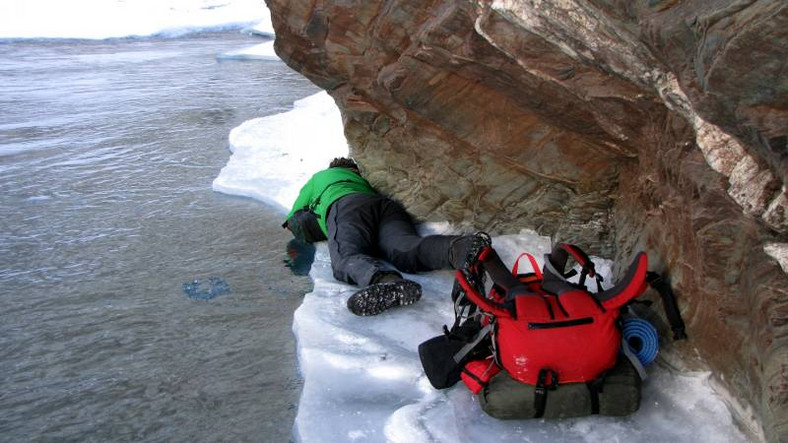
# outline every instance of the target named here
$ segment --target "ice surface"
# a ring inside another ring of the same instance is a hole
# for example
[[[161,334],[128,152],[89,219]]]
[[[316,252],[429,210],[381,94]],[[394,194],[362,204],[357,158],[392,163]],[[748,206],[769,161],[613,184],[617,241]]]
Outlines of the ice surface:
[[[241,49],[221,54],[218,58],[224,60],[258,60],[281,61],[274,51],[274,41],[269,41]]]
[[[69,1],[55,0],[3,0],[0,4],[0,38],[66,38],[99,39],[135,36],[163,35],[174,36],[197,30],[249,26],[253,32],[273,35],[269,11],[262,0],[73,0]]]
[[[297,196],[301,185],[306,182],[313,173],[325,168],[334,157],[347,155],[348,149],[342,126],[341,116],[332,98],[324,92],[296,101],[293,111],[251,120],[232,130],[229,137],[232,156],[213,183],[213,190],[255,198],[287,212]]]
[[[649,369],[649,378],[644,384],[642,404],[638,413],[626,418],[595,417],[561,420],[498,421],[485,415],[473,395],[461,384],[442,392],[432,388],[424,375],[417,353],[417,344],[440,333],[442,325],[451,323],[453,315],[449,297],[453,277],[449,270],[409,276],[423,286],[424,294],[420,302],[373,317],[356,317],[344,305],[356,288],[333,280],[326,244],[319,244],[310,274],[315,285],[295,314],[293,330],[297,338],[299,365],[305,382],[295,425],[295,436],[305,442],[527,442],[744,442],[748,440],[735,426],[722,398],[709,387],[709,373],[679,374],[655,363]],[[302,184],[311,174],[325,167],[330,158],[347,153],[340,116],[327,94],[319,94],[296,103],[294,111],[244,123],[230,134],[233,156],[214,183],[215,190],[253,197],[287,211]],[[520,233],[495,237],[492,242],[505,262],[511,265],[521,250],[533,253],[541,264],[543,254],[550,250],[550,240],[523,229]],[[599,271],[611,285],[610,261],[595,259]],[[453,230],[447,223],[422,226],[423,231],[441,233]]]

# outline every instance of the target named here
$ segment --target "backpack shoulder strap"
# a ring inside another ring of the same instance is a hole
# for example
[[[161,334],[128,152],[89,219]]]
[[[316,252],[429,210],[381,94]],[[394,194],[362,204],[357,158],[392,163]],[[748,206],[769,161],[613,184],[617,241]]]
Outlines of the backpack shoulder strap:
[[[574,291],[585,288],[585,278],[589,276],[597,279],[597,288],[601,291],[600,283],[602,279],[596,273],[594,264],[585,252],[576,246],[564,243],[559,243],[552,249],[551,253],[545,255],[543,288],[547,291],[559,295],[568,291]],[[578,284],[569,283],[567,279],[575,275],[576,271],[572,270],[568,272],[564,271],[570,256],[574,258],[581,267],[580,279]]]
[[[687,339],[684,323],[677,305],[676,299],[669,282],[666,277],[654,272],[647,272],[647,281],[661,296],[665,313],[674,334],[674,340]]]
[[[633,261],[624,277],[616,285],[609,289],[604,291],[598,292],[596,296],[606,309],[615,309],[621,307],[629,301],[643,293],[647,287],[646,279],[648,264],[647,257],[644,252],[639,252]]]
[[[497,253],[492,247],[488,247],[479,255],[479,259],[483,266],[485,271],[489,274],[493,282],[508,292],[514,288],[523,284],[520,282],[505,265]]]

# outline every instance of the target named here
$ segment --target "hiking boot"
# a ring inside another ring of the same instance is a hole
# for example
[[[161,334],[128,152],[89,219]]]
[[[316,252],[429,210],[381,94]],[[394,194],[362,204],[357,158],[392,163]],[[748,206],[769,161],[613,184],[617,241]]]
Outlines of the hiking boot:
[[[347,306],[350,311],[355,314],[361,316],[367,316],[376,315],[389,309],[400,306],[409,305],[419,300],[421,296],[421,286],[417,283],[400,277],[394,280],[385,281],[373,284],[357,292],[348,299]]]
[[[473,263],[482,249],[487,246],[491,246],[491,239],[487,233],[479,232],[475,234],[458,237],[452,241],[449,248],[449,262],[453,269],[465,269]]]
[[[385,283],[392,282],[403,279],[403,277],[399,272],[395,271],[388,270],[386,271],[377,271],[372,277],[369,284]]]

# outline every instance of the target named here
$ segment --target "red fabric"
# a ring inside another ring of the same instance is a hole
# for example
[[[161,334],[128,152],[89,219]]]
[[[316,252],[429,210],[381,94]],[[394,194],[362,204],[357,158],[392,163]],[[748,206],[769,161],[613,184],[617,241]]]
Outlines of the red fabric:
[[[591,381],[615,365],[621,341],[621,334],[616,324],[619,313],[618,308],[645,290],[645,277],[648,264],[646,254],[641,254],[628,283],[612,298],[606,301],[600,306],[590,293],[580,289],[563,293],[559,296],[547,293],[541,289],[541,280],[528,276],[527,288],[530,292],[517,294],[514,300],[514,312],[504,308],[505,294],[500,294],[493,288],[487,298],[470,286],[462,273],[457,271],[457,278],[469,297],[482,311],[495,315],[497,323],[493,337],[496,342],[497,361],[515,380],[532,385],[537,384],[540,370],[547,369],[557,372],[560,384]],[[476,376],[478,371],[485,375],[484,370],[489,369],[489,360],[467,363],[465,370],[485,382],[490,379]],[[484,384],[464,373],[460,376],[474,393],[480,392]],[[564,248],[580,262],[583,258],[583,254],[569,244]]]
[[[461,379],[474,394],[478,394],[487,384],[491,378],[500,372],[502,370],[490,359],[485,360],[479,360],[468,362],[465,366],[461,375]]]
[[[602,312],[597,303],[587,292],[580,290],[562,293],[560,299],[561,306],[562,306],[569,318],[578,318],[596,314]]]
[[[512,269],[512,273],[514,276],[518,276],[518,272],[520,259],[525,255],[529,260],[536,276],[540,281],[543,277],[542,272],[538,265],[536,260],[530,253],[523,252],[517,258]]]
[[[496,339],[500,363],[515,380],[530,384],[536,384],[539,371],[546,367],[559,373],[559,383],[583,382],[592,380],[615,364],[621,338],[619,329],[614,325],[619,314],[618,310],[603,310],[586,291],[577,290],[563,294],[560,298],[543,292],[517,296],[515,300],[516,318],[512,318],[505,310],[506,315],[498,315],[498,310],[487,303],[477,304],[481,309],[497,315]],[[467,290],[472,300],[481,298],[467,286]],[[493,290],[489,296],[494,300],[502,297]],[[563,322],[579,321],[586,322],[582,324],[567,324]],[[551,325],[560,327],[545,327]]]
[[[595,277],[595,272],[593,266],[593,264],[585,253],[574,245],[563,243],[559,245],[559,246],[573,256],[578,263],[584,268],[587,268],[588,272],[589,277]],[[590,264],[592,265],[588,268],[586,267]]]
[[[549,298],[542,296],[544,295],[536,294],[520,295],[515,300],[515,305],[517,316],[517,318],[533,317],[545,319],[550,319],[550,314],[553,306],[550,302]]]
[[[603,302],[603,306],[608,310],[617,309],[623,306],[629,301],[643,293],[647,288],[647,283],[646,279],[648,264],[646,255],[642,253],[637,257],[637,267],[634,274],[630,280],[628,285],[614,297]]]
[[[609,311],[591,316],[592,323],[544,329],[529,329],[529,323],[547,324],[570,320],[577,318],[559,316],[555,321],[543,318],[517,319],[499,318],[496,337],[500,363],[514,379],[524,383],[535,385],[540,370],[546,368],[556,371],[559,375],[559,383],[583,382],[593,380],[602,372],[614,366],[619,349],[621,335],[614,322],[618,316],[618,311]]]

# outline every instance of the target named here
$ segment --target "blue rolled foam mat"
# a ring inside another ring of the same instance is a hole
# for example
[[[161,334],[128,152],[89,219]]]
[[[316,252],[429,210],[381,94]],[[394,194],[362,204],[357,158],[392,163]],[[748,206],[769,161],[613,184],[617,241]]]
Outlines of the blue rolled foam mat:
[[[655,360],[658,353],[659,345],[659,341],[656,329],[652,324],[645,320],[640,318],[628,318],[623,321],[623,338],[632,351],[641,363],[645,366],[650,364]]]

